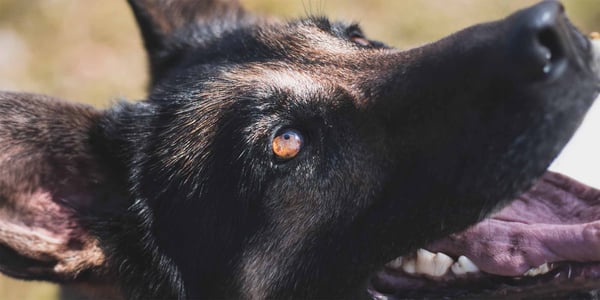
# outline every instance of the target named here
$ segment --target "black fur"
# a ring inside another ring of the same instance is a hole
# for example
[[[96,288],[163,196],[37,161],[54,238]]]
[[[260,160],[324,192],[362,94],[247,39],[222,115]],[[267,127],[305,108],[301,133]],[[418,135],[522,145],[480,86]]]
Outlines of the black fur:
[[[556,18],[565,30],[558,37],[565,65],[545,75],[534,54],[522,49],[533,39],[523,25],[536,8],[556,12],[557,3],[545,3],[501,21],[475,26],[433,44],[403,52],[391,49],[376,41],[365,46],[352,40],[360,31],[357,26],[315,17],[289,22],[259,19],[243,11],[235,2],[211,1],[131,1],[149,52],[152,80],[148,99],[138,103],[121,103],[99,114],[97,121],[89,122],[89,135],[64,131],[88,142],[87,159],[100,169],[101,188],[91,192],[95,202],[82,208],[72,204],[79,197],[62,197],[76,212],[68,216],[84,229],[85,235],[96,239],[106,258],[100,271],[80,270],[70,278],[118,285],[126,299],[175,298],[322,299],[366,297],[367,277],[388,261],[435,239],[465,228],[527,188],[547,167],[573,133],[598,91],[597,77],[591,73],[589,43],[583,42],[562,15]],[[306,142],[299,155],[286,162],[275,157],[271,148],[272,137],[287,127],[302,132]],[[0,129],[0,142],[18,144],[2,125]],[[3,93],[0,98],[9,108],[17,102],[15,95]],[[67,151],[70,145],[47,141],[45,146]],[[20,192],[0,194],[0,201],[12,202]],[[1,270],[16,268],[0,259]],[[10,131],[23,130],[20,126],[8,125]],[[1,167],[11,163],[0,156]],[[59,118],[54,112],[47,119]],[[63,117],[78,118],[74,113]]]

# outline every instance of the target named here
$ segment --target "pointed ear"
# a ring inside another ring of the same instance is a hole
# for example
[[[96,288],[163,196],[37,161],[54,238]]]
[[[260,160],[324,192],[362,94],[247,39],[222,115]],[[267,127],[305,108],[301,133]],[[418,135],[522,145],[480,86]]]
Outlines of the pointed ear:
[[[87,106],[77,105],[38,95],[0,92],[0,271],[10,276],[26,279],[61,281],[76,279],[82,274],[101,270],[105,263],[105,254],[87,224],[99,210],[109,209],[106,191],[114,189],[117,184],[107,170],[109,165],[93,145],[95,132],[101,113]]]
[[[150,65],[152,73],[152,83],[156,83],[157,79],[165,70],[165,65],[172,61],[177,49],[172,49],[180,44],[186,43],[177,39],[195,38],[191,36],[187,37],[174,34],[185,28],[191,28],[195,25],[206,24],[211,21],[217,21],[224,25],[227,21],[235,22],[243,16],[244,12],[237,0],[128,0],[136,18],[150,59]]]

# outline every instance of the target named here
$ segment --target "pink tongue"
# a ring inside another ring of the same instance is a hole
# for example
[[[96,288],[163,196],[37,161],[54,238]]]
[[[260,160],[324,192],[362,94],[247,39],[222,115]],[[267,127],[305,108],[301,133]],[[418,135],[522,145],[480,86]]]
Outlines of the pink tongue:
[[[465,231],[436,242],[426,248],[431,251],[442,252],[454,256],[464,255],[469,258],[484,272],[497,275],[510,276],[520,276],[528,270],[546,263],[566,261],[577,262],[600,261],[600,191],[586,186],[562,175],[548,171],[532,189],[521,196],[509,206]]]

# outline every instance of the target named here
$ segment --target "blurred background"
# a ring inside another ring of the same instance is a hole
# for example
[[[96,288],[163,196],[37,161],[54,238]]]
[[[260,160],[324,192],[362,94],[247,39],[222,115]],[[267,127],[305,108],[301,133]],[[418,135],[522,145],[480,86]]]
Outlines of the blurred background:
[[[43,93],[76,101],[89,103],[98,107],[106,107],[119,98],[143,99],[147,77],[144,51],[133,18],[124,0],[0,0],[0,90],[11,90]],[[515,10],[537,2],[532,0],[507,0],[497,1],[485,0],[308,0],[241,0],[249,10],[263,14],[273,14],[288,18],[301,17],[308,13],[326,15],[334,19],[342,19],[360,22],[368,36],[400,48],[409,48],[438,39],[450,33],[475,23],[503,17]],[[55,300],[59,290],[52,284],[14,281],[0,275],[0,300]],[[567,12],[578,27],[585,32],[600,31],[600,0],[564,0]]]

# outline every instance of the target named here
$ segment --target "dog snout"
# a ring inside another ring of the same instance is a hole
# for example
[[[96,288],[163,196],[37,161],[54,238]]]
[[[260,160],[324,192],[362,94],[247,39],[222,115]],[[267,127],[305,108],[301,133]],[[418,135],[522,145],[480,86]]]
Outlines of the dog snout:
[[[517,61],[516,67],[521,69],[515,72],[530,80],[549,79],[560,77],[570,63],[574,67],[581,68],[584,63],[581,57],[589,53],[589,41],[570,24],[561,3],[557,1],[545,1],[512,16],[510,34],[511,38],[510,42],[513,58]]]

